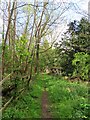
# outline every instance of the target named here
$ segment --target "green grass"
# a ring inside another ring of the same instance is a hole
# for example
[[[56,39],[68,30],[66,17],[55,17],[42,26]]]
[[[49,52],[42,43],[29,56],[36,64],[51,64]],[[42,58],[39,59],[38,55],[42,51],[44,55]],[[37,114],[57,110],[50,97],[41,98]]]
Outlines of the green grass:
[[[48,92],[49,98],[49,112],[50,110],[53,117],[54,118],[61,118],[61,120],[68,118],[72,119],[73,118],[77,119],[78,118],[88,118],[88,113],[89,113],[88,109],[90,105],[88,102],[88,88],[86,84],[82,83],[72,83],[68,81],[63,79],[63,77],[57,77],[44,74],[45,75],[38,75],[37,79],[32,82],[30,86],[30,89],[25,91],[21,96],[20,94],[19,100],[14,100],[7,108],[3,113],[3,118],[37,118],[41,118],[42,111],[41,110],[41,100],[42,92],[45,86]]]
[[[14,100],[7,108],[3,113],[2,115],[4,119],[7,118],[13,118],[11,119],[18,118],[40,118],[41,116],[41,99],[43,87],[42,82],[43,81],[39,80],[39,77],[31,83],[29,91],[27,88],[22,95],[21,94],[18,100]]]
[[[88,102],[88,88],[86,84],[80,83],[81,84],[76,83],[72,83],[63,79],[63,78],[56,77],[46,76],[47,79],[45,79],[46,83],[47,86],[46,86],[49,93],[49,100],[51,104],[50,107],[51,112],[54,118],[64,118],[62,119],[71,118],[76,118],[74,119],[81,118],[88,118],[88,112],[89,114],[88,107],[90,106]]]

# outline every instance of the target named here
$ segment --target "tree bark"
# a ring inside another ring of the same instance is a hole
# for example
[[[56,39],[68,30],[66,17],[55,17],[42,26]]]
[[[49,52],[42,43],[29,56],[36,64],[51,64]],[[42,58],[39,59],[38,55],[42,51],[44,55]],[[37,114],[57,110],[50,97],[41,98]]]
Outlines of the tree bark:
[[[38,73],[39,71],[39,49],[41,38],[40,36],[43,36],[41,35],[42,33],[41,25],[44,13],[46,7],[48,3],[47,2],[43,2],[43,9],[41,15],[40,20],[37,27],[37,24],[36,27],[36,32],[37,30],[36,39],[36,60],[35,73]],[[45,24],[46,26],[46,23]],[[43,30],[44,30],[44,29],[43,28]],[[40,31],[41,31],[41,32],[40,33]]]
[[[10,18],[10,12],[11,0],[9,0],[8,5],[8,22]],[[10,38],[10,28],[8,31],[7,39],[8,37],[9,45],[9,51],[10,49],[10,43],[11,45]],[[9,26],[10,26],[10,25],[9,24]]]
[[[6,43],[8,35],[9,30],[10,28],[11,18],[13,14],[15,2],[13,2],[13,4],[10,15],[8,22],[7,30],[6,33],[4,41],[3,39],[2,48],[2,80],[4,75],[4,71],[5,65],[4,67],[5,61],[5,57],[4,59],[5,51]]]

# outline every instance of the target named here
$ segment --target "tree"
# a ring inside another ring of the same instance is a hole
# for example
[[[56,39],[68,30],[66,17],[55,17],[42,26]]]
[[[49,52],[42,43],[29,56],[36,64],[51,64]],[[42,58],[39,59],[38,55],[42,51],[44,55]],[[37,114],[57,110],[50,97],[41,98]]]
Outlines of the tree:
[[[85,80],[89,80],[90,76],[90,55],[86,53],[82,52],[79,52],[75,54],[74,57],[73,62],[72,60],[72,65],[76,66],[75,67],[73,74],[75,76],[81,77],[81,79]]]
[[[4,10],[3,12],[7,15],[5,16],[6,20],[5,20],[6,25],[5,24],[6,29],[8,30],[4,30],[3,42],[2,47],[3,45],[2,60],[2,76],[4,76],[4,71],[7,73],[6,71],[12,72],[17,69],[18,69],[17,66],[21,69],[23,68],[20,66],[25,66],[23,67],[24,71],[23,70],[22,74],[26,74],[28,73],[31,79],[32,73],[33,70],[36,73],[38,73],[39,69],[39,65],[41,66],[40,60],[43,59],[43,61],[45,60],[41,57],[45,55],[47,58],[46,57],[45,66],[48,64],[48,66],[52,66],[49,64],[56,65],[55,61],[57,60],[52,57],[55,57],[55,50],[53,49],[49,49],[48,47],[52,47],[54,43],[53,40],[54,40],[54,36],[52,39],[52,44],[49,46],[47,45],[47,49],[42,53],[40,50],[42,49],[40,45],[41,43],[42,40],[43,42],[46,38],[47,40],[49,36],[54,33],[56,28],[58,25],[58,19],[62,20],[61,15],[62,17],[63,13],[67,11],[68,7],[63,7],[62,2],[58,3],[52,2],[52,5],[50,1],[45,1],[41,2],[34,0],[34,3],[20,2],[18,4],[17,0],[13,0],[13,2],[12,2],[9,0],[7,3],[8,6],[6,9],[6,14]],[[25,45],[26,48],[24,48],[24,46],[22,45]],[[7,8],[8,8],[8,12],[7,13]],[[20,53],[17,51],[20,50]],[[57,36],[56,34],[53,35]],[[6,26],[7,24],[9,25],[7,26]],[[25,53],[25,54],[23,53],[24,51]],[[10,70],[11,68],[12,70],[12,71]],[[19,45],[21,44],[22,46]],[[44,66],[44,61],[43,64]],[[7,17],[8,15],[8,19]],[[22,52],[21,50],[22,48]],[[54,56],[53,54],[54,52]]]
[[[58,62],[60,63],[60,66],[62,66],[64,71],[65,71],[66,74],[72,74],[74,69],[74,66],[72,66],[72,61],[74,58],[74,54],[78,52],[84,52],[90,54],[90,40],[89,42],[90,36],[90,24],[86,19],[82,18],[80,21],[76,21],[72,22],[68,25],[69,27],[67,31],[65,32],[63,37],[61,41],[56,45],[57,53],[58,54],[59,54],[61,58],[60,59]],[[63,62],[60,62],[61,61]]]
[[[11,19],[14,11],[15,1],[13,1],[13,3],[10,15],[9,14],[8,24],[6,32],[5,37],[2,42],[2,79],[4,75],[5,62],[5,58],[4,60],[5,54],[6,42],[7,42],[8,34],[10,27]]]
[[[49,46],[51,46],[49,42],[47,42],[49,41],[45,39],[40,47],[40,58],[39,63],[40,61],[39,66],[41,71],[44,72],[47,67],[50,68],[54,66],[55,62],[55,49],[51,47]],[[46,50],[48,51],[45,51]],[[44,52],[41,52],[42,51]]]
[[[67,40],[66,38],[65,42],[67,45],[69,47],[75,51],[76,52],[86,52],[90,53],[90,47],[89,49],[90,43],[89,41],[90,37],[90,26],[89,28],[90,24],[87,19],[82,18],[80,21],[81,22],[75,22],[77,21],[71,22],[72,24],[69,24],[69,28],[67,32],[66,33]],[[73,26],[71,25],[73,24]]]

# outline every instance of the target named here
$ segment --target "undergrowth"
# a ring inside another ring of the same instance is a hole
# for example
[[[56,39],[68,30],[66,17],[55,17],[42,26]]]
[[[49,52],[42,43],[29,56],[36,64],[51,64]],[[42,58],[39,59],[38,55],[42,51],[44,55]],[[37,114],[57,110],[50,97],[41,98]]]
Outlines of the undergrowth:
[[[19,100],[13,100],[12,102],[3,113],[2,116],[3,119],[7,118],[11,119],[9,118],[13,119],[18,118],[26,118],[24,119],[29,118],[40,118],[41,116],[41,101],[42,91],[43,89],[42,82],[39,78],[39,76],[36,80],[32,81],[31,85],[30,83],[30,87],[29,89],[25,88],[27,89],[22,93],[18,99]]]
[[[3,118],[12,118],[10,119],[19,118],[41,118],[42,111],[41,108],[41,101],[42,91],[43,91],[45,87],[48,92],[49,98],[49,104],[48,108],[51,113],[52,117],[55,118],[61,118],[61,120],[67,119],[65,118],[72,119],[85,119],[85,118],[89,120],[90,115],[89,114],[90,105],[88,101],[88,86],[82,82],[80,83],[71,82],[66,80],[65,81],[63,77],[60,77],[52,76],[44,74],[42,75],[38,75],[36,80],[32,81],[31,85],[30,83],[30,88],[25,90],[20,96],[18,100],[16,100],[12,101],[12,102],[3,113]]]
[[[89,120],[90,114],[89,116],[90,105],[88,101],[88,89],[87,85],[82,82],[83,83],[77,83],[73,82],[73,83],[69,81],[65,80],[61,77],[58,77],[45,75],[45,79],[44,79],[46,84],[47,90],[49,94],[49,99],[50,105],[49,107],[53,117],[56,118],[66,119],[66,118],[70,119],[69,118],[79,119],[80,118],[84,119],[85,118]]]

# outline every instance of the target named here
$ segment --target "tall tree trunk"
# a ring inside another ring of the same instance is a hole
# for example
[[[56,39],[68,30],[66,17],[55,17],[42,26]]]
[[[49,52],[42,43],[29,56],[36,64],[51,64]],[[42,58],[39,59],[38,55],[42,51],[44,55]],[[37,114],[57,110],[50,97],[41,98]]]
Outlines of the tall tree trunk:
[[[38,73],[39,71],[39,44],[40,42],[39,37],[36,42],[36,62],[35,69],[35,73]]]
[[[17,75],[16,77],[15,72],[16,74],[15,69],[15,45],[16,31],[16,24],[17,12],[17,8],[16,10],[17,4],[17,0],[14,0],[15,3],[14,8],[13,14],[14,12],[13,18],[14,16],[13,23],[13,30],[12,43],[12,58],[13,62],[12,69],[13,67],[12,72],[15,73],[13,75],[14,80],[15,78],[15,95],[16,97],[17,87],[17,77],[16,79]]]
[[[12,17],[14,8],[15,2],[13,2],[13,5],[11,10],[10,17],[8,21],[7,32],[6,30],[5,40],[4,38],[2,45],[3,43],[2,48],[2,80],[4,75],[4,71],[5,65],[4,67],[5,61],[5,57],[4,59],[5,53],[6,41],[7,41],[8,33],[10,28],[11,18]]]
[[[2,43],[4,40],[4,7],[3,9],[3,30],[2,39]]]
[[[8,5],[8,22],[10,18],[10,12],[11,0],[9,0]],[[8,31],[8,36],[7,36],[9,43],[9,51],[10,49],[10,28]]]
[[[12,42],[12,57],[13,63],[13,67],[14,69],[15,57],[15,44],[16,32],[16,22],[17,12],[15,8],[17,7],[17,0],[14,0],[15,3],[14,8],[14,14],[13,25],[13,29]]]
[[[28,53],[30,51],[30,47],[32,40],[34,29],[34,27],[36,19],[36,10],[34,6],[34,16],[33,22],[32,29],[30,36],[30,38],[28,48]],[[26,59],[25,72],[27,71],[28,65],[28,57],[27,55]],[[36,0],[34,1],[34,5],[36,4]],[[33,55],[33,49],[31,54]]]
[[[30,76],[28,82],[28,88],[29,86],[29,82],[31,81],[32,77],[33,64],[34,59],[35,55],[34,51],[35,53],[35,49],[33,49],[32,54],[32,60],[30,68]]]
[[[15,41],[16,35],[16,24],[17,12],[17,8],[16,10],[17,4],[17,0],[15,0],[14,13],[14,22],[13,20],[14,24],[14,33],[13,38]]]
[[[36,33],[37,31],[36,38],[36,60],[35,73],[38,73],[39,71],[39,47],[41,39],[40,35],[41,37],[42,35],[41,34],[43,33],[40,33],[41,29],[41,25],[44,13],[47,3],[48,2],[43,2],[43,9],[41,15],[40,20],[37,27],[37,24],[36,27]],[[38,5],[37,4],[37,6],[38,6]]]

